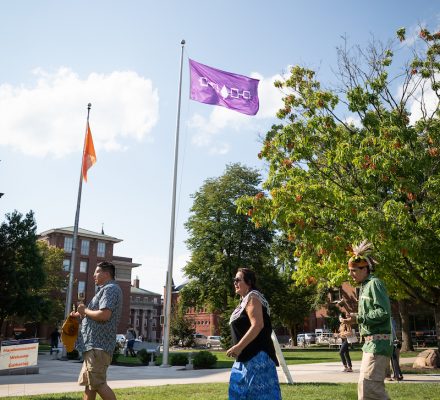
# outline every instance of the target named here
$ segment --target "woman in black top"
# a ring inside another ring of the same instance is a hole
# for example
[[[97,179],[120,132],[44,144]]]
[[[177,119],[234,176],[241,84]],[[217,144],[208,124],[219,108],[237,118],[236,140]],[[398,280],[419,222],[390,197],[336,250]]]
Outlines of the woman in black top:
[[[243,399],[276,400],[281,399],[280,387],[276,370],[277,360],[273,343],[271,338],[272,330],[269,305],[263,295],[255,287],[256,279],[255,274],[251,269],[241,268],[237,272],[234,281],[235,292],[241,296],[241,302],[231,315],[230,321],[233,346],[227,350],[227,355],[236,358],[232,368],[229,387],[229,400],[245,400]]]

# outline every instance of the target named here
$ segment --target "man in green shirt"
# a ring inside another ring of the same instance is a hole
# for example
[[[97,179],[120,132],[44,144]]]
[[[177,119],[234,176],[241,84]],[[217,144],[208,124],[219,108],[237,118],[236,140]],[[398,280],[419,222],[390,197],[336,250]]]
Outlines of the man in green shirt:
[[[357,322],[359,326],[360,336],[364,338],[363,354],[358,385],[358,400],[389,400],[389,396],[385,390],[385,383],[386,369],[389,364],[392,351],[391,310],[389,297],[383,282],[372,274],[376,262],[371,255],[372,245],[365,240],[361,244],[353,247],[353,255],[348,262],[349,274],[360,287],[358,314],[353,314],[345,320],[352,323]]]

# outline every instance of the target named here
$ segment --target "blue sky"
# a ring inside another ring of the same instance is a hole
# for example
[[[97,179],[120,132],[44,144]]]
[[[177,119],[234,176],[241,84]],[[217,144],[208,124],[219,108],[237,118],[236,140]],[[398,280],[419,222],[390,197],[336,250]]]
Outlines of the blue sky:
[[[271,86],[274,78],[285,72],[289,65],[301,64],[317,70],[323,82],[334,82],[332,71],[336,64],[336,46],[341,45],[341,36],[346,35],[351,44],[365,45],[372,36],[385,42],[395,36],[395,31],[403,25],[412,34],[422,25],[438,29],[440,13],[435,1],[277,1],[139,1],[49,1],[41,0],[37,2],[0,2],[0,192],[6,193],[0,200],[0,211],[2,215],[16,209],[23,213],[34,210],[39,232],[52,228],[73,226],[88,102],[92,103],[90,120],[98,161],[88,173],[89,180],[83,187],[80,227],[99,232],[103,223],[106,234],[124,239],[115,249],[115,254],[130,257],[143,266],[133,270],[133,277],[139,276],[142,288],[162,293],[167,269],[174,143],[181,38],[185,40],[179,171],[174,266],[175,283],[184,281],[181,269],[190,255],[184,243],[187,235],[183,226],[192,203],[190,196],[209,178],[221,175],[228,163],[239,162],[264,171],[265,165],[257,158],[261,138],[274,122],[281,95]],[[260,79],[260,110],[256,117],[248,117],[231,111],[189,101],[188,57],[217,68]]]

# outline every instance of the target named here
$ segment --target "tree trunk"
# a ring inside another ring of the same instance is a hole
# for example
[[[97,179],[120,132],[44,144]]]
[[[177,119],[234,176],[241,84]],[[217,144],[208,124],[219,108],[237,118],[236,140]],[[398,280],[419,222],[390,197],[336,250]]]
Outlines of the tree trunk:
[[[398,300],[399,311],[402,327],[402,346],[401,351],[414,351],[410,330],[410,322],[408,308],[407,300]]]
[[[292,325],[290,325],[289,330],[290,335],[292,340],[292,346],[297,346],[297,333],[296,324]]]
[[[440,306],[436,305],[438,306],[434,308],[434,314],[436,331],[437,341],[437,346],[440,351]]]

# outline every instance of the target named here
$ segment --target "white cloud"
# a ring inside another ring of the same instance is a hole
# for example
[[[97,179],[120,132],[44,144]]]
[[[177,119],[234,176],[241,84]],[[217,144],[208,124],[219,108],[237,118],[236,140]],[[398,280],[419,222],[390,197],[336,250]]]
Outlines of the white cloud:
[[[159,119],[159,96],[151,81],[142,77],[132,71],[116,71],[109,74],[92,73],[83,80],[71,69],[63,67],[58,69],[55,73],[49,73],[39,69],[35,69],[36,82],[33,87],[15,86],[7,84],[0,85],[0,109],[2,117],[0,121],[0,146],[8,146],[23,153],[36,156],[45,156],[49,154],[59,157],[82,149],[87,115],[87,103],[92,103],[90,118],[90,124],[96,148],[104,148],[109,151],[116,150],[124,150],[123,138],[142,140],[147,136]]]
[[[216,136],[222,131],[227,130],[237,132],[245,130],[258,129],[259,122],[264,119],[274,118],[277,112],[283,105],[282,99],[283,95],[279,89],[275,88],[273,84],[275,80],[281,79],[281,75],[276,75],[266,78],[256,72],[250,76],[260,80],[258,92],[260,105],[259,110],[256,116],[249,116],[221,107],[212,106],[212,110],[210,114],[207,118],[197,113],[193,115],[188,124],[195,132],[192,138],[192,143],[199,147],[209,147],[210,154],[226,154],[229,150],[229,144],[225,142],[220,142]]]
[[[423,88],[419,86],[414,93],[409,103],[410,123],[413,124],[422,117],[422,104],[423,108],[429,117],[436,110],[439,104],[438,97],[432,89],[429,81],[425,80]],[[402,88],[399,89],[399,95],[403,89]],[[439,75],[436,77],[437,81],[440,77]]]
[[[346,117],[345,120],[344,120],[346,124],[351,125],[352,125],[357,128],[361,129],[363,126],[361,119],[357,115],[353,115]]]

